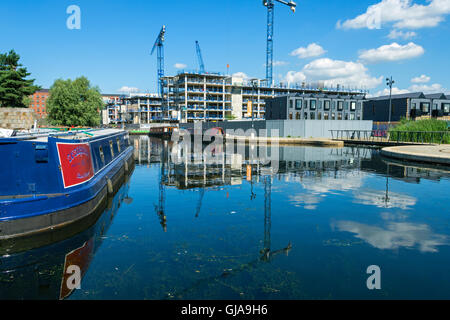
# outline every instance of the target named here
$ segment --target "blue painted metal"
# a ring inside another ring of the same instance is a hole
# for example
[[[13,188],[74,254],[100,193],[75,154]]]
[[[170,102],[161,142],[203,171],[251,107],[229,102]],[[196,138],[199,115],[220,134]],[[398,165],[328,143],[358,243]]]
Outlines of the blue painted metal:
[[[197,42],[196,40],[196,49],[199,65],[199,73],[204,74],[205,72],[205,67],[201,52],[201,51],[198,40]]]
[[[263,5],[267,7],[268,12],[267,19],[267,38],[266,61],[266,78],[268,86],[273,86],[273,46],[274,10],[274,5],[275,1],[281,3],[290,7],[294,13],[296,8],[296,3],[292,1],[288,2],[281,0],[263,0]]]
[[[116,133],[79,140],[75,139],[64,139],[65,135],[69,138],[71,134],[60,135],[56,137],[48,136],[48,142],[41,142],[34,140],[0,139],[0,222],[43,215],[77,206],[94,198],[106,186],[106,181],[116,174],[123,166],[124,161],[132,155],[133,148],[129,143],[128,132],[121,131]],[[90,179],[78,185],[64,188],[63,177],[57,147],[57,142],[64,143],[88,143],[90,147],[94,176]],[[100,146],[103,152],[103,158],[100,154]]]
[[[163,25],[161,30],[157,37],[151,52],[152,56],[154,52],[157,47],[157,64],[158,68],[157,72],[158,90],[159,93],[162,98],[163,94],[163,86],[162,79],[164,76],[164,50],[165,32],[166,30],[164,25]]]

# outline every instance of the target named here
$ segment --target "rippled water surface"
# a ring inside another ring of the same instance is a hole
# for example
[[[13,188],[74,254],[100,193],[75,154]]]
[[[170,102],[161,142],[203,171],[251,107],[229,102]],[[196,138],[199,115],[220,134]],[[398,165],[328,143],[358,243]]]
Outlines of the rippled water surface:
[[[80,289],[73,292],[69,299],[301,299],[388,298],[450,298],[450,237],[449,172],[442,169],[392,163],[380,157],[377,150],[360,148],[337,149],[289,146],[281,147],[278,173],[271,176],[262,173],[257,165],[250,166],[243,158],[236,158],[233,165],[173,164],[163,151],[170,151],[171,146],[145,137],[138,137],[134,139],[136,162],[134,173],[110,202],[96,224],[70,238],[27,251],[4,255],[1,259],[0,298],[58,298],[65,255],[89,241],[93,244]],[[368,290],[366,268],[375,264],[381,268],[381,290]]]

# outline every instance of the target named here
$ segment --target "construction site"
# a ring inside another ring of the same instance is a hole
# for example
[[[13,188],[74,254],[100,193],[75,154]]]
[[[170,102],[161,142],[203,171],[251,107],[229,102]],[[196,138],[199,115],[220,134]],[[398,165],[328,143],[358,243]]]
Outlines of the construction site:
[[[186,123],[201,121],[249,120],[264,120],[266,111],[266,100],[280,96],[294,94],[320,93],[333,95],[346,96],[364,95],[367,91],[360,89],[337,85],[333,87],[325,87],[324,83],[288,83],[284,82],[276,83],[273,78],[274,34],[274,12],[275,2],[288,7],[295,13],[297,5],[294,1],[266,0],[262,3],[267,9],[267,37],[265,69],[266,77],[263,79],[253,78],[249,79],[238,75],[233,75],[217,72],[212,72],[206,68],[199,42],[195,40],[198,70],[182,70],[172,77],[165,74],[165,44],[167,28],[164,24],[157,36],[150,54],[156,55],[157,69],[157,94],[133,95],[123,98],[124,102],[120,108],[117,104],[108,106],[108,113],[115,116],[109,118],[108,123],[118,123],[125,122],[135,124],[149,124],[153,122]]]

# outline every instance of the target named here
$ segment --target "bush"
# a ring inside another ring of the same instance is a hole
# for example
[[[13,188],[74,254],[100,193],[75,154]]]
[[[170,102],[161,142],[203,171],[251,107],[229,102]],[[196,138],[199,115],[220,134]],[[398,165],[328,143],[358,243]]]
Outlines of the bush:
[[[411,120],[402,119],[396,127],[389,129],[390,139],[395,140],[409,142],[416,142],[439,143],[450,143],[450,134],[447,128],[447,123],[448,122],[434,119],[428,119],[415,121]],[[444,134],[443,141],[441,140],[442,135],[430,132],[446,131],[448,133]]]

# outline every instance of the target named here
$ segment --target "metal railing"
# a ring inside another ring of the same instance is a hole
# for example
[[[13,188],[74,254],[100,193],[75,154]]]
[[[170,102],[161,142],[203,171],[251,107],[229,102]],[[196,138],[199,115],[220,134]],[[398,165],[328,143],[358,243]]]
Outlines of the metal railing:
[[[450,131],[399,131],[377,130],[330,130],[333,139],[340,140],[349,140],[373,142],[383,142],[396,143],[400,144],[403,143],[426,144],[443,144],[450,140]]]

